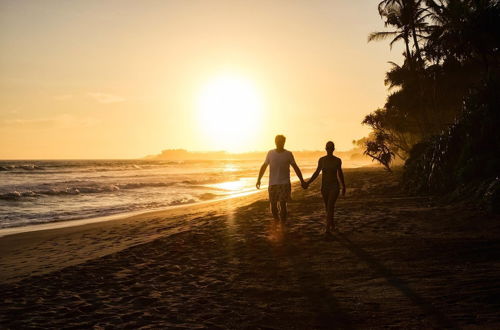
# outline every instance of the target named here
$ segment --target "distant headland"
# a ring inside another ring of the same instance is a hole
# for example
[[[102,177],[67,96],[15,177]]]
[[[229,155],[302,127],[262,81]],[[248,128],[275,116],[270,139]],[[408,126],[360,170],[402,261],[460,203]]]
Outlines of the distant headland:
[[[159,154],[146,156],[145,159],[154,160],[260,160],[264,159],[266,152],[264,151],[260,151],[240,153],[232,153],[224,151],[208,151],[204,152],[198,151],[190,151],[183,149],[165,149]],[[360,148],[354,148],[347,151],[336,151],[335,154],[339,157],[346,160],[370,160],[367,156],[363,155],[363,150]],[[316,159],[325,154],[325,152],[317,150],[318,151],[292,151],[297,159]]]

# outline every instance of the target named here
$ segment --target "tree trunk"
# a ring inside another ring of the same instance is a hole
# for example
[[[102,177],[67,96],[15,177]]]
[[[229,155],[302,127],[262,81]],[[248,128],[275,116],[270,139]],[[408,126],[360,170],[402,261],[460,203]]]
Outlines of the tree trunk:
[[[404,39],[406,50],[406,57],[408,61],[409,66],[411,71],[413,71],[413,60],[411,54],[411,52],[409,46],[409,41],[407,33],[405,33]]]
[[[416,31],[415,26],[412,26],[412,33],[413,41],[415,46],[416,52],[416,56],[420,64],[422,63],[421,53],[420,49],[416,35]]]

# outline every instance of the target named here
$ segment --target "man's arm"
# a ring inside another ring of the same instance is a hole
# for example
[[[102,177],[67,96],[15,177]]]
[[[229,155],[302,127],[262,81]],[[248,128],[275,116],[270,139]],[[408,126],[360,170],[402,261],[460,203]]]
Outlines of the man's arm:
[[[346,190],[345,182],[344,179],[344,175],[342,169],[342,163],[340,160],[340,164],[338,170],[338,177],[342,186],[342,196],[345,196]]]
[[[268,165],[267,163],[263,163],[260,169],[257,182],[256,184],[256,188],[259,189],[260,189],[261,182],[261,178],[262,178],[266,170]]]
[[[293,168],[297,176],[300,180],[301,184],[304,185],[305,183],[301,172],[299,168],[296,163],[292,163],[291,165]]]
[[[321,171],[321,157],[318,161],[317,169],[315,171],[307,183],[306,183],[308,187],[317,177],[318,177]]]
[[[305,189],[307,188],[301,172],[294,158],[293,153],[289,152],[288,151],[289,157],[289,163],[293,168],[295,172],[301,183],[302,188]]]

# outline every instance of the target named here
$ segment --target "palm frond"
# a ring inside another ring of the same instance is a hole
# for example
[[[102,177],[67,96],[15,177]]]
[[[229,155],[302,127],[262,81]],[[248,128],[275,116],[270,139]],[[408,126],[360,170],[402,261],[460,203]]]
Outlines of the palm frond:
[[[394,36],[398,34],[397,33],[396,31],[384,31],[382,32],[373,32],[369,34],[368,38],[368,42],[375,41],[380,41]]]
[[[402,34],[397,35],[392,41],[391,41],[389,45],[390,47],[391,50],[393,46],[397,41],[398,41],[402,39],[404,39]],[[411,56],[411,54],[408,54],[408,56]]]

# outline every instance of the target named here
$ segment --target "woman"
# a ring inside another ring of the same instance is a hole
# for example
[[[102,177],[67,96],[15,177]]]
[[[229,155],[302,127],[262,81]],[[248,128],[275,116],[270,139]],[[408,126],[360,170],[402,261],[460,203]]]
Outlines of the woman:
[[[321,191],[325,205],[326,211],[326,227],[325,234],[330,235],[332,230],[334,230],[334,210],[336,201],[339,195],[340,190],[339,179],[342,186],[342,196],[345,196],[346,191],[343,172],[341,166],[342,162],[341,159],[333,155],[335,148],[333,141],[328,141],[325,148],[327,153],[327,155],[320,158],[318,162],[318,167],[312,176],[306,184],[307,188],[316,178],[322,171],[322,178]]]

